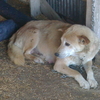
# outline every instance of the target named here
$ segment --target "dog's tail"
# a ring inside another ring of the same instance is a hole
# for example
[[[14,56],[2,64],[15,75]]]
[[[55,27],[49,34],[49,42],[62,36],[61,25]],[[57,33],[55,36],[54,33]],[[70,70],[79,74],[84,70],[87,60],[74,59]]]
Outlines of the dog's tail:
[[[24,57],[23,52],[19,47],[10,42],[8,46],[8,56],[10,57],[11,61],[13,61],[15,64],[24,66],[25,61]]]

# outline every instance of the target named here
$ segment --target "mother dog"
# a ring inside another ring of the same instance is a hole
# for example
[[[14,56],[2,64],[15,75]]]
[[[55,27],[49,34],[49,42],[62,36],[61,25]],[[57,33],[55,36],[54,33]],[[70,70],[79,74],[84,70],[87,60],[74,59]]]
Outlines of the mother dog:
[[[75,79],[79,84],[82,88],[87,89],[92,88],[96,88],[98,84],[94,77],[94,75],[92,69],[92,60],[99,50],[100,46],[99,41],[95,33],[93,33],[90,29],[85,26],[81,25],[72,25],[67,23],[51,20],[53,21],[48,20],[44,21],[43,20],[41,21],[31,21],[29,22],[21,28],[11,37],[8,47],[8,54],[10,58],[15,64],[20,65],[24,65],[25,61],[25,58],[29,59],[33,59],[35,62],[39,63],[43,63],[43,59],[38,56],[31,55],[34,54],[43,55],[43,56],[47,62],[51,63],[55,63],[54,67],[54,71],[55,70],[64,74],[66,74]],[[83,65],[86,71],[87,75],[87,80],[85,80],[81,74],[77,71],[70,68],[68,66],[73,64],[76,65]]]

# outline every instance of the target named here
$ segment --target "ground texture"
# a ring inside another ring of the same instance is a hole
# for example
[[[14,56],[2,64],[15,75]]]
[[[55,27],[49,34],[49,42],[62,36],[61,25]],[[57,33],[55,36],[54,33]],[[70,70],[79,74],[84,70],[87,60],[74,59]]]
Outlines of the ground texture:
[[[37,64],[35,63],[31,60],[26,60],[25,66],[18,66],[13,64],[10,60],[7,54],[7,48],[8,40],[0,42],[0,100],[100,100],[100,67],[96,65],[93,68],[95,75],[96,80],[97,80],[99,85],[98,86],[96,89],[85,90],[79,87],[78,83],[73,79],[68,77],[69,78],[62,78],[62,74],[53,72],[52,69],[53,65],[50,65],[46,63],[44,64]],[[16,7],[16,5],[19,9],[20,10],[27,13],[29,7],[30,6],[26,5],[20,7],[16,2],[14,3],[15,0],[8,0],[10,4],[11,4]],[[28,13],[29,15],[29,12]]]

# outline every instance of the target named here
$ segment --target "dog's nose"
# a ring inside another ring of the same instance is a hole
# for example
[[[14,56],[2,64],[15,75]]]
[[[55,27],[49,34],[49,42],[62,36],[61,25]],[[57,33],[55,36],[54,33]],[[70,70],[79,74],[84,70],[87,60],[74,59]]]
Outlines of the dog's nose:
[[[59,56],[59,53],[55,53],[55,56]]]

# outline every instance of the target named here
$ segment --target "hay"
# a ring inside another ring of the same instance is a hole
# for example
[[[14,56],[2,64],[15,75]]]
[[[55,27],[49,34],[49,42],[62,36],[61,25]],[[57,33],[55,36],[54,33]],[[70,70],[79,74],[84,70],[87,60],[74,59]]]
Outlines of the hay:
[[[7,40],[0,42],[0,100],[99,100],[100,98],[100,68],[96,67],[93,68],[95,75],[97,82],[98,80],[99,85],[97,89],[88,91],[80,88],[76,81],[74,79],[70,78],[64,78],[66,79],[60,78],[62,74],[52,72],[52,68],[53,66],[46,63],[44,64],[37,64],[35,63],[31,60],[26,60],[25,66],[18,66],[14,64],[10,60],[7,54],[7,48],[8,40]],[[13,2],[15,1],[16,3],[16,0],[13,0]],[[25,9],[24,9],[25,11],[27,10]]]

